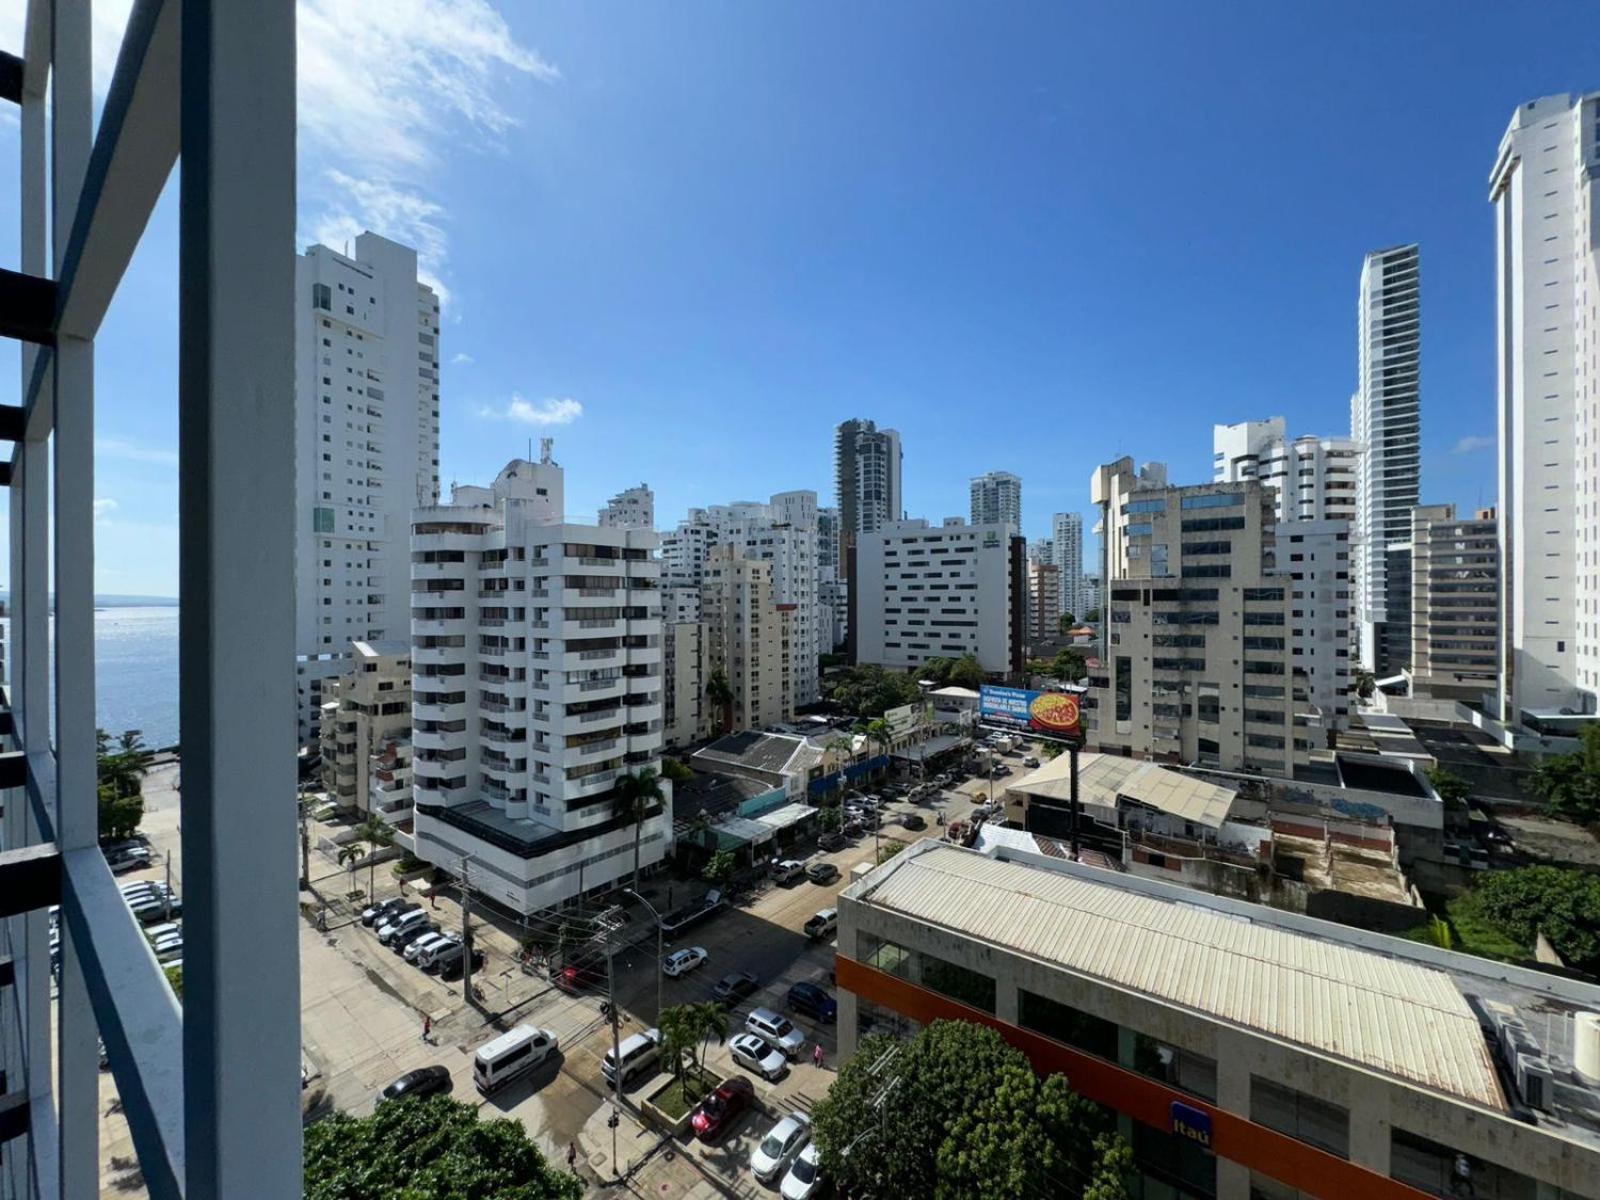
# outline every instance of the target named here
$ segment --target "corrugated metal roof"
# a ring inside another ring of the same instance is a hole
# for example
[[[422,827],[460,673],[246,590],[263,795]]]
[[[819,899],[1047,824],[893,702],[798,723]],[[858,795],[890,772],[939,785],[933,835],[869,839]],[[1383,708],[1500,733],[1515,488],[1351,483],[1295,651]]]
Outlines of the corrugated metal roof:
[[[1079,754],[1079,789],[1081,802],[1115,809],[1117,797],[1125,797],[1183,819],[1216,828],[1224,822],[1237,795],[1234,791],[1146,761],[1095,753]],[[1008,787],[1007,791],[1020,791],[1066,802],[1070,797],[1070,757],[1064,753]]]
[[[1502,1111],[1506,1106],[1477,1021],[1453,979],[1442,971],[1247,921],[1200,907],[1165,901],[1108,885],[940,845],[901,857],[864,897],[864,902],[952,929],[1078,972]]]

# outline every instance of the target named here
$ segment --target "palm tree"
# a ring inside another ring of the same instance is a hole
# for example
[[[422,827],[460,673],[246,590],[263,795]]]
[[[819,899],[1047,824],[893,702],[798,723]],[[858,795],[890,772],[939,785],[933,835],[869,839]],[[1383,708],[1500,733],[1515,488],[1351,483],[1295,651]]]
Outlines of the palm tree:
[[[702,849],[707,849],[708,836],[712,829],[712,821],[710,815],[705,809],[701,809],[688,823],[688,828],[693,837],[696,844]]]
[[[111,737],[104,730],[96,729],[98,781],[112,786],[118,798],[127,798],[138,795],[142,790],[142,780],[149,770],[150,752],[143,742],[140,733],[135,730],[125,731],[117,740],[116,748],[112,749]]]
[[[376,814],[371,814],[356,828],[357,842],[365,842],[374,856],[378,850],[394,844],[394,833],[391,827]],[[369,895],[375,895],[375,859],[369,862]]]
[[[881,717],[867,723],[862,731],[867,740],[877,748],[880,753],[887,754],[892,742],[892,731],[888,722]]]
[[[714,1037],[720,1045],[727,1039],[729,1026],[727,1010],[720,1004],[713,1001],[692,1005],[695,1036],[700,1042],[699,1068],[703,1070],[705,1053],[710,1040]]]
[[[633,887],[636,892],[640,885],[640,848],[643,821],[648,814],[652,803],[665,803],[659,777],[653,769],[646,768],[634,774],[624,774],[616,781],[617,814],[623,816],[632,823],[634,830],[634,854]]]
[[[367,853],[368,847],[359,840],[352,840],[339,848],[337,856],[338,865],[346,865],[350,878],[350,890],[354,892],[353,875],[356,864]]]
[[[733,712],[734,694],[726,673],[722,667],[716,667],[709,675],[706,686],[706,697],[709,702],[717,706],[723,712],[723,734],[732,732],[734,720]]]
[[[699,1036],[699,1025],[694,1006],[680,1005],[664,1009],[657,1020],[662,1036],[662,1049],[675,1078],[681,1082],[685,1067],[685,1055],[692,1056]]]

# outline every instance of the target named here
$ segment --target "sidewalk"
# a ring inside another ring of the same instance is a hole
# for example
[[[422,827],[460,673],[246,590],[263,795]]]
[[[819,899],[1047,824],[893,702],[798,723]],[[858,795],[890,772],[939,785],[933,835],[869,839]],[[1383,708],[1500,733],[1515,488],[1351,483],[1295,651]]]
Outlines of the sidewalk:
[[[742,1193],[729,1191],[705,1177],[692,1160],[692,1152],[652,1127],[642,1124],[627,1107],[622,1109],[616,1135],[616,1158],[624,1172],[633,1171],[624,1184],[617,1185],[613,1171],[612,1132],[607,1124],[612,1110],[608,1102],[591,1115],[578,1136],[579,1168],[592,1190],[611,1192],[622,1192],[671,1200],[718,1200]]]

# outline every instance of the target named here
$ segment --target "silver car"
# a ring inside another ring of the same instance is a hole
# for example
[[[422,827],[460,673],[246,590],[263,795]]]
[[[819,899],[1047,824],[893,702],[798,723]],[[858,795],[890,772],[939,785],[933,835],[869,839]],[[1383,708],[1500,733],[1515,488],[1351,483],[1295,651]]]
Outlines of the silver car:
[[[751,1159],[751,1169],[757,1180],[769,1185],[780,1178],[810,1137],[811,1125],[809,1117],[802,1113],[794,1113],[783,1118],[771,1128],[753,1153]]]
[[[759,1036],[749,1033],[743,1033],[732,1038],[729,1043],[731,1056],[736,1064],[772,1082],[780,1078],[788,1071],[788,1061],[782,1053],[771,1047]]]

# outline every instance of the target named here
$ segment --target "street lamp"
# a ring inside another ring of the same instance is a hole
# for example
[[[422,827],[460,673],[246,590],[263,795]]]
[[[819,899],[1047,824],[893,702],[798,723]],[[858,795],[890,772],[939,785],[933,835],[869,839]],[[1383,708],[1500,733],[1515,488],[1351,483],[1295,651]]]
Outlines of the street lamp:
[[[656,967],[657,990],[656,1022],[658,1026],[661,1022],[663,986],[663,941],[664,933],[662,917],[652,904],[632,888],[624,888],[624,894],[631,896],[645,906],[656,922],[658,947]]]

